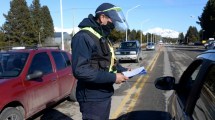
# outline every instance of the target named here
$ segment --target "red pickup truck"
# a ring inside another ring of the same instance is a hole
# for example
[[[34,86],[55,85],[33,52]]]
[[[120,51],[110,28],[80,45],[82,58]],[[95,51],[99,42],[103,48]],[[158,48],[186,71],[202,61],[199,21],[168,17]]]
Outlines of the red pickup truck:
[[[26,119],[55,103],[60,100],[68,97],[75,102],[75,91],[77,82],[72,73],[71,62],[71,54],[67,52],[63,51],[59,49],[52,49],[43,47],[43,48],[24,49],[14,50],[0,51],[0,97],[1,95],[0,104],[0,120],[11,120],[15,118],[17,120],[21,120]]]

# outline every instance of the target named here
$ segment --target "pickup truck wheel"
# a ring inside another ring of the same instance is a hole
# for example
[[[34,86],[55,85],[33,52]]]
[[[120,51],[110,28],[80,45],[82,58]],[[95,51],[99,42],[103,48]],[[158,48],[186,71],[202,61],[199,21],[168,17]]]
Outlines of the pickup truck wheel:
[[[139,59],[138,57],[135,61],[135,63],[139,63]]]
[[[20,111],[17,109],[13,107],[7,107],[9,108],[5,108],[2,112],[0,116],[0,120],[24,120],[24,116],[22,115],[21,111]]]
[[[77,80],[74,84],[74,87],[73,87],[71,92],[69,96],[69,100],[73,102],[76,102],[77,101],[76,96],[76,92]]]

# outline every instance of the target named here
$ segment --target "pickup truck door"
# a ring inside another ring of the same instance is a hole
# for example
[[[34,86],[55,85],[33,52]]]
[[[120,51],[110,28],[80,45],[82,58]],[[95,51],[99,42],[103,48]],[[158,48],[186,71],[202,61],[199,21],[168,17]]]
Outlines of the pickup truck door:
[[[56,67],[56,72],[58,76],[59,79],[58,82],[60,94],[60,98],[64,97],[69,95],[71,91],[74,84],[74,80],[75,81],[72,73],[71,62],[69,59],[69,58],[66,52],[52,51],[51,53],[54,59]]]
[[[28,70],[28,74],[32,74],[35,70],[38,70],[43,72],[43,76],[40,78],[39,78],[28,80],[25,81],[26,90],[28,94],[28,108],[30,112],[30,114],[33,112],[40,110],[46,107],[53,102],[54,102],[55,98],[57,98],[59,95],[59,90],[57,82],[57,75],[54,71],[53,73],[53,67],[50,60],[49,56],[47,52],[40,52],[42,53],[38,53],[33,57]]]

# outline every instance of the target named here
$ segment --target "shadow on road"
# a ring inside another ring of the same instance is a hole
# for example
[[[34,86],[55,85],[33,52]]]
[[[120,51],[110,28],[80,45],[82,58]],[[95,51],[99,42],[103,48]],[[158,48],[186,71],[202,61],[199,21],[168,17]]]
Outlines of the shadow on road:
[[[41,114],[43,115],[36,119],[37,120],[74,120],[72,118],[57,110],[53,109],[50,108],[50,109],[45,110],[43,114]],[[31,120],[36,120],[34,118]]]
[[[160,111],[153,111],[147,110],[143,110],[141,111],[133,111],[129,113],[123,115],[116,119],[117,120],[170,120],[171,118],[170,114],[166,112]]]
[[[63,99],[61,100],[56,103],[50,103],[50,105],[47,105],[47,108],[41,111],[29,118],[26,120],[74,120],[69,116],[68,116],[65,114],[53,108],[60,104],[66,100],[68,99]]]

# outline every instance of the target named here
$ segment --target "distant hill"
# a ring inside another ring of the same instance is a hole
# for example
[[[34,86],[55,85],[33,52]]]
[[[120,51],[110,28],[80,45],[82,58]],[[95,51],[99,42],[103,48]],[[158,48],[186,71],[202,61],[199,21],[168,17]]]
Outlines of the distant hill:
[[[157,28],[152,28],[154,29],[150,29],[146,31],[143,31],[143,34],[149,33],[158,34],[156,35],[161,35],[162,37],[177,38],[178,38],[179,32],[169,29]]]

